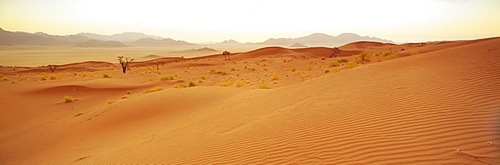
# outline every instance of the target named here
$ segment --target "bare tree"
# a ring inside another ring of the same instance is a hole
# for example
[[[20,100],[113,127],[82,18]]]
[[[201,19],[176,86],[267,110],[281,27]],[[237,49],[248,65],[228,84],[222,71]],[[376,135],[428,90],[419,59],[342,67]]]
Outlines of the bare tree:
[[[160,60],[157,60],[155,63],[156,69],[159,70],[160,70],[159,66],[163,66],[164,65],[164,61]]]
[[[335,47],[331,50],[333,51],[331,55],[330,54],[330,58],[334,57],[338,57],[337,56],[341,51],[339,48]]]
[[[53,74],[58,66],[56,65],[48,65],[50,70],[51,70],[51,71]]]
[[[126,72],[129,67],[129,63],[133,61],[134,59],[134,58],[119,56],[118,57],[118,61],[120,62],[122,69],[123,73],[127,73]]]
[[[222,54],[224,55],[225,59],[226,60],[230,60],[229,56],[230,54],[230,52],[226,51],[225,50]]]

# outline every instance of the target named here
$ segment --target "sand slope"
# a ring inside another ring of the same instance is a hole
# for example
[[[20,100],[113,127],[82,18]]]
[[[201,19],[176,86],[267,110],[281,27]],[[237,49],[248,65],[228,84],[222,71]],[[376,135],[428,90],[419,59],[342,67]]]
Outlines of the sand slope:
[[[2,104],[2,124],[0,136],[0,162],[8,164],[141,164],[147,163],[160,164],[342,164],[500,164],[500,69],[500,39],[479,40],[441,50],[428,45],[429,52],[379,63],[373,63],[299,83],[268,90],[243,88],[230,88],[207,86],[179,89],[170,89],[149,93],[140,92],[165,82],[153,82],[137,84],[115,79],[93,80],[78,82],[71,81],[58,83],[26,85],[22,88],[7,88],[3,85],[0,97]],[[295,50],[268,48],[271,53],[243,53],[233,59],[244,60],[244,56],[258,57],[276,53],[293,54]],[[83,99],[70,103],[57,104],[52,100],[60,100],[60,96],[70,92]],[[132,90],[131,98],[127,99],[118,99],[113,104],[103,104],[100,100],[108,98],[118,98],[128,90]],[[317,54],[303,52],[303,56],[309,57]],[[321,47],[314,51],[323,52]],[[75,113],[83,113],[74,118]]]

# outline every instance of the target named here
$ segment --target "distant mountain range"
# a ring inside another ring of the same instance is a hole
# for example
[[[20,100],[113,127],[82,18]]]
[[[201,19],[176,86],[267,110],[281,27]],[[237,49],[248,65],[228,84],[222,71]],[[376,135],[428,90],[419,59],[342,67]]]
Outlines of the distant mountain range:
[[[41,32],[34,33],[18,32],[14,32],[6,31],[0,28],[0,45],[26,45],[49,46],[62,45],[84,47],[112,47],[135,46],[179,46],[198,45],[196,44],[174,39],[134,32],[129,32],[118,34],[108,35],[104,35],[92,33],[80,33],[72,35],[61,36],[57,35],[52,35]],[[358,41],[371,41],[389,43],[393,43],[393,41],[374,37],[362,36],[351,33],[343,33],[337,36],[334,36],[321,33],[315,33],[310,35],[296,38],[271,38],[263,42],[253,43],[241,43],[234,40],[227,40],[212,44],[233,44],[257,44],[266,45],[289,46],[296,46],[301,47],[306,45],[313,46],[336,46]]]
[[[294,38],[271,38],[261,43],[265,45],[290,45],[298,43],[299,44],[311,45],[320,46],[341,45],[353,42],[360,41],[371,41],[389,43],[393,43],[393,41],[374,37],[362,36],[356,34],[350,33],[343,33],[337,36],[333,36],[321,33],[315,33],[310,35],[302,37]]]

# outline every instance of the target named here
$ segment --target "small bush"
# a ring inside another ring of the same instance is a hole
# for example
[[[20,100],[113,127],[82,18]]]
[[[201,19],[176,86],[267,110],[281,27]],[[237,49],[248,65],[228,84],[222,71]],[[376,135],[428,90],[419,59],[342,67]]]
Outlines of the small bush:
[[[14,80],[10,82],[13,84],[16,84],[18,82]]]
[[[163,90],[165,88],[161,87],[157,87],[150,89],[145,92],[148,93],[149,93]]]
[[[329,70],[325,70],[324,73],[329,73],[330,71]]]
[[[213,73],[217,72],[216,69],[212,68],[209,70],[209,73]]]
[[[122,98],[123,99],[129,98],[129,95],[123,95]]]
[[[240,81],[236,83],[236,87],[243,87],[245,83],[245,81]]]
[[[230,71],[236,71],[237,68],[236,67],[232,67],[231,66]]]
[[[338,59],[337,62],[340,63],[348,62],[349,60],[346,58],[340,58],[342,59]]]
[[[104,73],[103,76],[103,78],[111,78],[112,76],[106,73]]]
[[[220,84],[220,86],[227,87],[231,86],[232,84],[229,82],[224,82]]]
[[[296,70],[296,68],[294,67],[289,69],[291,70],[289,71],[295,72]]]
[[[364,64],[371,61],[371,54],[369,53],[364,52],[359,55],[355,57],[357,58],[356,59],[358,63],[363,64]]]
[[[48,77],[47,76],[43,76],[39,78],[41,79],[40,80],[44,81],[47,80]]]
[[[108,100],[107,103],[110,104],[114,103],[116,101],[114,100]]]
[[[162,80],[174,80],[174,76],[165,76],[163,77],[159,78]]]
[[[199,78],[199,79],[204,80],[207,78],[203,75],[202,74]]]
[[[326,57],[322,57],[319,59],[324,60],[326,59]]]
[[[130,94],[131,94],[131,91],[128,91],[125,93]]]
[[[264,82],[265,83],[261,83],[259,87],[259,89],[271,89],[271,87],[269,86]]]
[[[278,75],[272,75],[274,76],[270,79],[273,80],[279,80],[280,78],[280,76]]]
[[[73,102],[75,99],[73,97],[69,96],[64,96],[63,100],[64,98],[64,102],[68,103],[69,102]]]
[[[312,66],[310,65],[308,65],[305,70],[307,71],[312,70]]]
[[[330,68],[331,67],[340,66],[341,64],[340,63],[336,61],[333,61],[329,63]]]
[[[56,80],[58,78],[54,75],[52,75],[48,77],[52,80]]]
[[[349,63],[348,64],[348,68],[351,69],[357,67],[357,63],[353,62]]]
[[[188,85],[190,86],[188,87],[192,87],[197,86],[197,84],[191,81],[190,81]]]

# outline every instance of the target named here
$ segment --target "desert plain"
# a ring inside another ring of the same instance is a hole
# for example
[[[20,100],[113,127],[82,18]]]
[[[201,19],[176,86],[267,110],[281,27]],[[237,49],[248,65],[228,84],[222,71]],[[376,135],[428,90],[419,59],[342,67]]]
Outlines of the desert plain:
[[[230,59],[226,61],[221,52],[187,55],[180,52],[178,57],[136,57],[124,74],[115,56],[128,56],[137,52],[147,55],[160,51],[148,52],[139,48],[112,48],[130,50],[125,52],[111,53],[105,47],[96,51],[110,55],[98,61],[82,61],[78,59],[60,59],[56,62],[40,58],[25,66],[15,63],[0,67],[0,164],[500,164],[500,37],[473,40],[394,44],[361,41],[340,46],[341,52],[332,58],[332,48],[322,47],[297,48],[265,47],[244,51],[237,48],[230,49]],[[48,66],[50,62],[57,66],[53,74]],[[20,47],[16,52],[31,50]],[[46,51],[65,50],[61,48]]]

